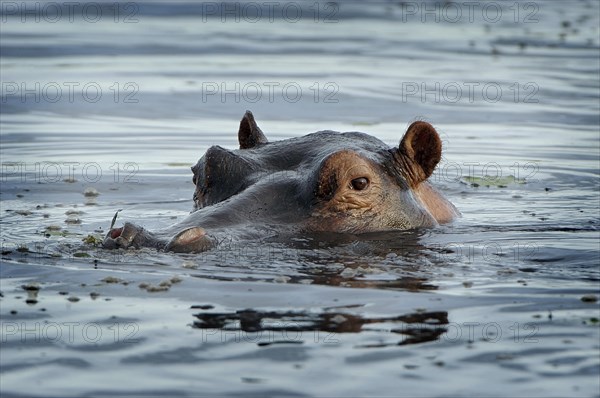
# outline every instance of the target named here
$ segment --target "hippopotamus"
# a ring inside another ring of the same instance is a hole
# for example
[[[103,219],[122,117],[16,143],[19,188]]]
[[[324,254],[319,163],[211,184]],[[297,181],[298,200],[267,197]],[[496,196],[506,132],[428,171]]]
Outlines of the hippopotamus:
[[[270,142],[258,126],[252,113],[248,110],[241,120],[238,133],[239,149],[232,150],[217,146],[211,146],[192,168],[195,190],[193,196],[193,210],[185,219],[161,231],[152,232],[129,222],[118,228],[111,228],[102,243],[105,248],[153,247],[159,250],[193,253],[205,251],[215,247],[224,239],[258,239],[276,236],[292,236],[296,234],[329,232],[356,234],[432,227],[452,220],[459,215],[458,209],[427,181],[441,158],[442,144],[438,134],[432,125],[423,121],[416,121],[409,126],[398,146],[391,147],[373,136],[359,132],[319,131],[302,137]]]

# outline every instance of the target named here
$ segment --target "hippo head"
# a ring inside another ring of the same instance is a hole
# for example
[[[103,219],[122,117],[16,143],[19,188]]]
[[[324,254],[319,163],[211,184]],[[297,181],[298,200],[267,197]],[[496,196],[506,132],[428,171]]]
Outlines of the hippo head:
[[[192,169],[195,188],[193,211],[186,219],[159,232],[149,232],[130,223],[110,231],[103,242],[107,248],[148,246],[178,252],[198,252],[214,247],[222,238],[259,239],[268,236],[287,236],[299,232],[324,232],[357,233],[408,229],[436,225],[450,220],[458,215],[458,211],[426,181],[440,160],[442,147],[440,139],[434,128],[426,122],[415,122],[409,126],[398,147],[391,147],[369,135],[358,132],[345,132],[321,131],[301,137],[269,142],[256,123],[252,113],[247,111],[241,121],[238,133],[239,149],[231,150],[216,146],[210,147]]]
[[[246,210],[251,211],[260,201],[270,209],[261,221],[275,220],[299,224],[303,229],[311,231],[351,232],[369,232],[387,230],[401,230],[432,225],[450,220],[457,214],[456,209],[426,182],[441,159],[442,143],[435,129],[428,123],[420,121],[410,124],[398,147],[390,147],[378,139],[360,132],[339,133],[331,131],[323,131],[283,141],[269,142],[257,124],[251,112],[247,111],[241,121],[238,134],[240,149],[229,150],[216,146],[211,147],[192,169],[195,187],[194,212],[229,200],[233,197],[248,195],[256,199],[255,204],[246,203]]]

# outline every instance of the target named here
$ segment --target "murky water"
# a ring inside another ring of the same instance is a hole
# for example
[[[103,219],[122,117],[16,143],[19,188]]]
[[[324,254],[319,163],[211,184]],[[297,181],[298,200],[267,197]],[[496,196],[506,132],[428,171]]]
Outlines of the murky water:
[[[599,5],[595,1],[453,3],[428,1],[363,5],[357,2],[331,3],[230,3],[231,9],[219,8],[216,3],[85,3],[75,6],[43,1],[21,16],[21,3],[2,2],[1,55],[1,205],[2,217],[0,389],[5,396],[441,396],[599,396],[599,144],[600,82]],[[436,126],[444,138],[444,158],[432,180],[464,214],[456,223],[429,230],[340,237],[298,237],[294,241],[224,242],[218,249],[198,255],[175,255],[148,250],[106,251],[94,245],[94,238],[104,235],[116,210],[123,209],[119,219],[158,229],[185,217],[192,207],[191,166],[211,144],[235,149],[238,122],[246,109],[251,109],[270,140],[284,139],[323,129],[364,131],[396,146],[409,121],[424,118]]]

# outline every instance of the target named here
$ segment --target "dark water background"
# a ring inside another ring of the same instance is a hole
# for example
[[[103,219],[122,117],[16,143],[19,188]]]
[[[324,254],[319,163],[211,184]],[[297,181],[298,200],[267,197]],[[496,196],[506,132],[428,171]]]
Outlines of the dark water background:
[[[222,5],[212,2],[59,3],[2,1],[0,40],[2,94],[0,103],[2,248],[0,299],[0,387],[3,396],[463,396],[599,396],[599,152],[600,72],[599,5],[596,1],[442,2],[245,2]],[[300,236],[292,242],[224,242],[218,249],[199,255],[174,255],[147,250],[106,252],[83,238],[103,236],[116,209],[123,209],[118,219],[157,229],[183,218],[192,208],[191,166],[211,144],[235,149],[238,122],[248,108],[271,141],[324,129],[365,131],[395,146],[409,122],[423,118],[435,124],[444,139],[444,158],[432,180],[464,214],[455,224],[416,232],[322,239]]]

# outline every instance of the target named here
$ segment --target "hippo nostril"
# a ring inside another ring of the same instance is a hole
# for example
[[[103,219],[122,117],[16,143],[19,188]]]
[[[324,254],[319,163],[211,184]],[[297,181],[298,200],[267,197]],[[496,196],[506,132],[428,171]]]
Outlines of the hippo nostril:
[[[122,226],[121,228],[118,228],[111,230],[110,235],[112,239],[115,239],[122,235],[123,230]]]

